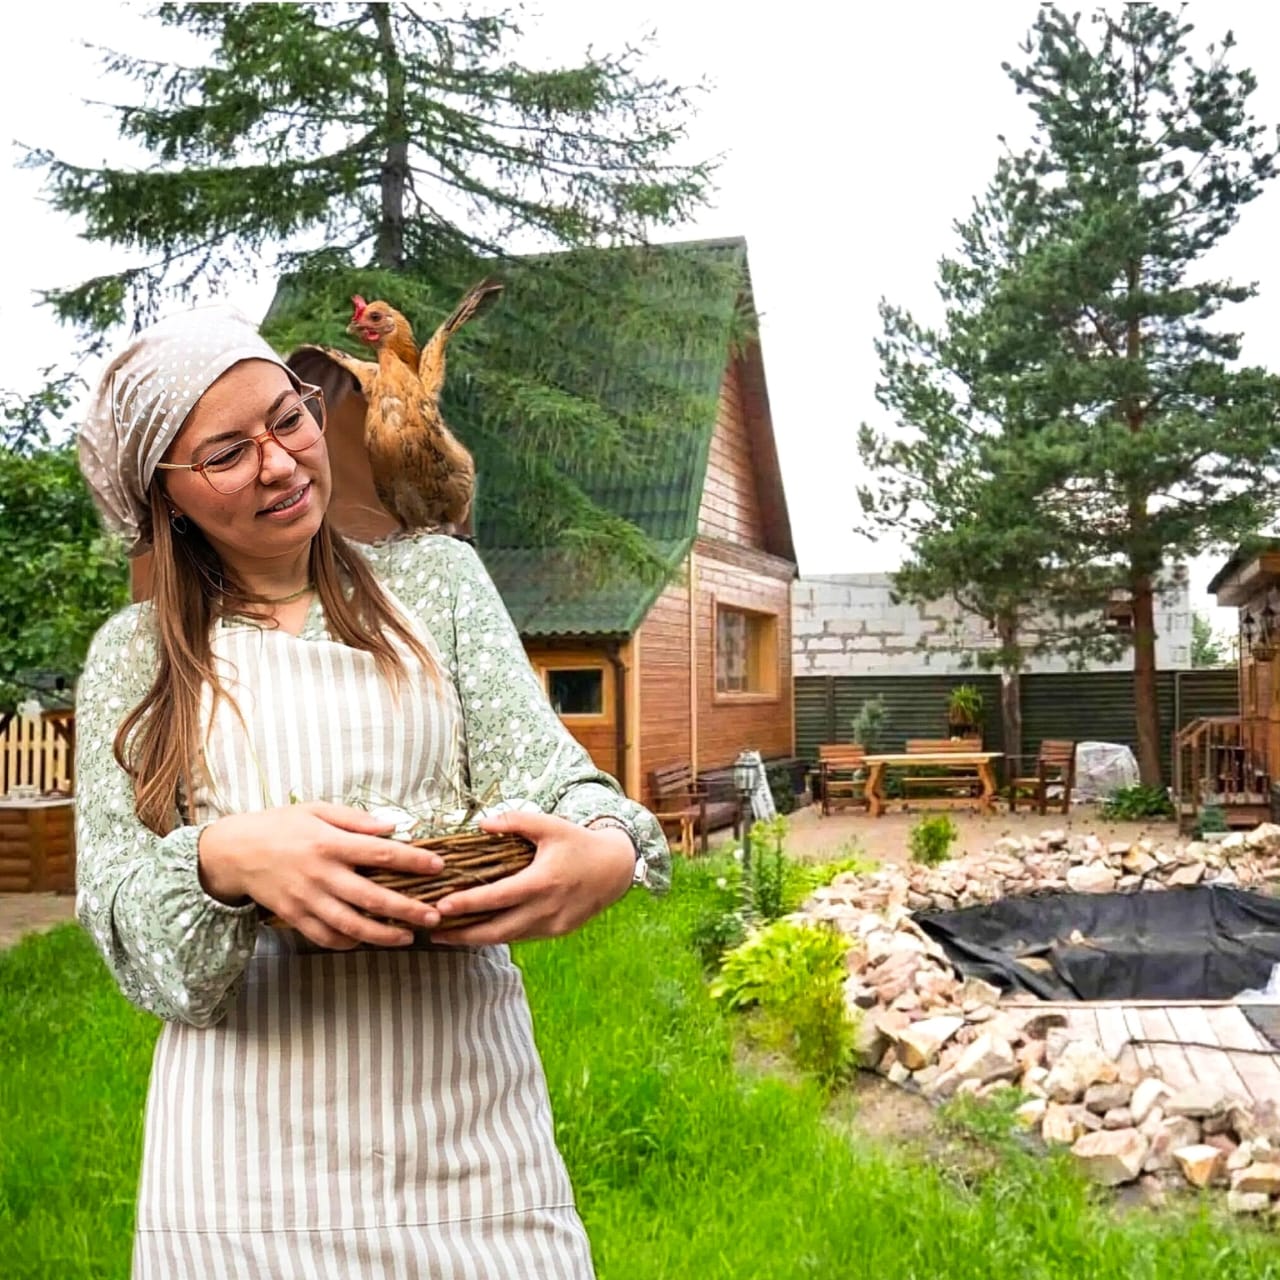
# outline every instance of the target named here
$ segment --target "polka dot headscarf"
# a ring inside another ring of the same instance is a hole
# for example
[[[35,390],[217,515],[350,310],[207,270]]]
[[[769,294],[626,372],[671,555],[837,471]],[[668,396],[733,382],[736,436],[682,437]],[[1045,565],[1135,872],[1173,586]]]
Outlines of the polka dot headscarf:
[[[107,528],[124,536],[130,556],[142,553],[151,542],[149,488],[157,465],[202,394],[229,368],[246,359],[264,359],[283,367],[297,386],[297,379],[244,315],[231,306],[221,305],[195,308],[160,321],[141,332],[109,364],[92,399],[89,415],[79,432],[79,464]]]

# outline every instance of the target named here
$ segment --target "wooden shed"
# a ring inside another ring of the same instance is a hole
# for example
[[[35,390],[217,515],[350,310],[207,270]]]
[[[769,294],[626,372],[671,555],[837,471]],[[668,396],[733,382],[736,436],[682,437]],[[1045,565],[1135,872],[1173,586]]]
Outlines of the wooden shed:
[[[1179,728],[1175,739],[1174,786],[1183,823],[1192,822],[1207,802],[1220,805],[1230,826],[1252,826],[1270,815],[1270,790],[1280,762],[1280,540],[1238,548],[1208,584],[1220,605],[1238,610],[1239,712],[1233,716],[1200,717]]]

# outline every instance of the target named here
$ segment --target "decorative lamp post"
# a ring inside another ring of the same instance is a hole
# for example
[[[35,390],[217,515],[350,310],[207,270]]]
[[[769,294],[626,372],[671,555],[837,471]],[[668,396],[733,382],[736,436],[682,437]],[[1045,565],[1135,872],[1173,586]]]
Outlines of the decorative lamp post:
[[[750,797],[756,783],[756,768],[746,751],[740,752],[733,765],[733,783],[737,795],[739,823],[742,834],[742,882],[744,919],[749,923],[754,918],[754,896],[750,857],[751,853],[750,823],[751,819]]]
[[[1246,647],[1251,653],[1253,646],[1253,640],[1255,629],[1255,623],[1251,613],[1247,612],[1242,616],[1241,629]]]

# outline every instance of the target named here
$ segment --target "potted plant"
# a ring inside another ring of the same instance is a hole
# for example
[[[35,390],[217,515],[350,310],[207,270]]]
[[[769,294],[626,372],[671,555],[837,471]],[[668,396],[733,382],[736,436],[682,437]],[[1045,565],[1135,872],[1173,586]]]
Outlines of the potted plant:
[[[948,725],[951,737],[970,737],[980,733],[984,706],[984,700],[978,688],[972,685],[962,685],[954,688],[949,695],[948,708]]]

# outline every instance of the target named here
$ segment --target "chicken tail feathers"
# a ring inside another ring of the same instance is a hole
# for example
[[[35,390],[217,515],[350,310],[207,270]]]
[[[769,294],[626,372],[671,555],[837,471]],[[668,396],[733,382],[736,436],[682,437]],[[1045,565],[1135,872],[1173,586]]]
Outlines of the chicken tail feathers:
[[[445,364],[445,347],[450,337],[463,325],[490,304],[503,291],[503,285],[495,279],[487,278],[469,289],[450,316],[440,325],[424,348],[419,363],[419,376],[424,390],[433,400],[438,398],[444,380]]]

